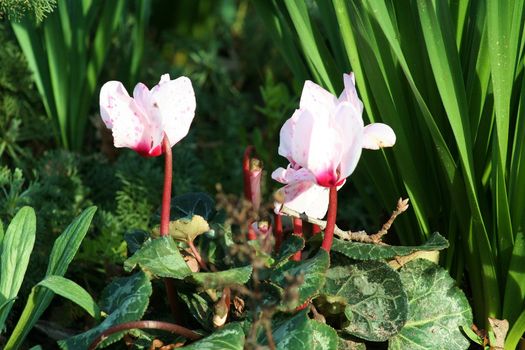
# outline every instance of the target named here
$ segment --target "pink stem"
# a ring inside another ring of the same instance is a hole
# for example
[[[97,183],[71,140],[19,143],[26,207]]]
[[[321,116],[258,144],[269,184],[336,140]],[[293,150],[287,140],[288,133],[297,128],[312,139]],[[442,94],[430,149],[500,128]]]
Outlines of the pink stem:
[[[321,232],[321,228],[318,226],[320,225],[312,224],[312,234],[315,235]]]
[[[329,203],[327,217],[327,222],[324,236],[321,248],[329,253],[331,249],[336,220],[337,210],[337,186],[331,186],[329,193]]]
[[[193,242],[194,241],[188,241],[188,245],[198,263],[201,268],[202,269],[206,271],[210,271],[209,270],[203,260],[198,250],[195,246]]]

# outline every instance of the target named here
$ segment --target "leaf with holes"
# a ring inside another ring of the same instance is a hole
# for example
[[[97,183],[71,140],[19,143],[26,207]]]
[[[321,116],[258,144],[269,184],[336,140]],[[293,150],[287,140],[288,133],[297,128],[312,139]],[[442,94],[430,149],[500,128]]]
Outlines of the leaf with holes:
[[[283,304],[283,308],[288,310],[293,309],[301,305],[306,301],[316,295],[322,287],[325,281],[325,275],[330,263],[329,256],[326,251],[320,249],[318,253],[312,258],[298,262],[294,261],[290,261],[272,272],[270,276],[270,280],[284,289],[294,288],[298,297],[291,300],[286,300]]]
[[[137,264],[145,271],[159,277],[169,277],[178,279],[182,279],[191,274],[191,271],[184,260],[177,245],[171,237],[162,237],[146,242],[135,254],[124,262],[124,270],[129,271],[133,270]]]
[[[141,271],[131,276],[116,279],[103,290],[99,308],[104,311],[108,315],[104,321],[97,326],[85,332],[64,340],[59,341],[60,347],[65,350],[71,350],[86,349],[93,340],[101,333],[105,330],[111,327],[125,322],[136,321],[141,319],[148,305],[152,290],[151,284],[145,273]],[[115,342],[122,338],[125,332],[123,331],[109,336],[99,345],[103,347]]]
[[[421,349],[467,349],[470,345],[468,339],[461,333],[460,326],[470,327],[472,323],[472,311],[465,296],[445,270],[432,262],[423,259],[419,259],[407,263],[399,272],[404,288],[407,293],[409,302],[408,319],[400,333],[389,340],[389,349],[394,350]]]
[[[407,296],[403,289],[399,275],[386,264],[378,261],[367,261],[348,266],[337,266],[328,270],[326,283],[321,293],[323,295],[318,301],[323,302],[334,308],[334,313],[344,313],[348,321],[343,331],[360,338],[372,341],[384,341],[398,332],[406,322],[408,309]],[[327,305],[320,304],[320,309],[326,309]]]
[[[425,244],[418,246],[396,246],[382,245],[366,243],[346,241],[338,239],[334,239],[332,250],[340,253],[350,258],[358,260],[367,260],[390,259],[395,257],[408,255],[418,251],[432,251],[441,250],[447,248],[449,245],[448,241],[436,231],[428,240]]]

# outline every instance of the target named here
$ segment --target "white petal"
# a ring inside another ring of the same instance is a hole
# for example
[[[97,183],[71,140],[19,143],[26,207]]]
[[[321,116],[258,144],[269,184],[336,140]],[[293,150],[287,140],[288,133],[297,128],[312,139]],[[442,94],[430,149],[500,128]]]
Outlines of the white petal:
[[[295,129],[292,147],[293,159],[297,164],[313,173],[316,178],[318,183],[324,186],[330,186],[334,185],[337,178],[336,171],[341,159],[342,151],[342,147],[341,140],[338,134],[338,130],[330,126],[330,119],[323,119],[315,118],[309,111],[305,111],[299,116]]]
[[[343,144],[342,155],[340,165],[340,178],[346,178],[354,171],[361,156],[363,141],[363,128],[364,124],[360,113],[358,113],[352,105],[346,102],[340,103],[335,113],[334,121],[337,127],[341,140],[343,140]]]
[[[137,107],[134,100],[130,97],[122,83],[117,81],[109,81],[102,86],[100,93],[100,107],[102,119],[107,127],[112,130],[115,147],[127,147],[135,149],[143,143],[143,136],[146,126],[144,113]]]
[[[363,110],[363,102],[359,99],[355,85],[355,78],[353,73],[349,74],[344,74],[343,77],[344,83],[344,87],[345,87],[338,100],[340,102],[349,102],[355,108],[357,112],[361,114]]]
[[[290,161],[292,161],[292,141],[297,120],[302,112],[302,110],[298,109],[293,114],[289,119],[285,122],[280,131],[280,141],[278,149],[278,154],[286,158]]]
[[[186,77],[180,77],[174,80],[166,81],[164,75],[160,82],[151,91],[153,104],[151,105],[156,111],[156,113],[162,121],[163,128],[172,146],[186,136],[195,114],[196,104],[193,88],[190,80]]]
[[[396,140],[396,136],[392,128],[386,124],[380,123],[375,123],[367,125],[364,129],[364,133],[363,147],[368,149],[377,150],[384,147],[391,147],[395,144]]]
[[[337,101],[336,97],[329,92],[324,89],[320,86],[310,81],[306,81],[303,88],[300,101],[300,109],[305,109],[309,111],[314,117],[319,118],[328,118],[330,112],[334,107],[336,105]]]
[[[325,215],[328,209],[329,193],[329,188],[319,186],[311,182],[305,181],[287,185],[281,189],[284,193],[285,202],[284,205],[300,213],[304,213],[309,216],[319,219],[322,219]]]

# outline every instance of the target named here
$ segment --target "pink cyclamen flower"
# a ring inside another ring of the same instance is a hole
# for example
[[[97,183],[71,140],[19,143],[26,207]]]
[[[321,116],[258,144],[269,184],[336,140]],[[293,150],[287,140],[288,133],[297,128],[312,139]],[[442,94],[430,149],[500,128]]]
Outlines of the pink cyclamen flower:
[[[102,86],[100,93],[100,107],[102,120],[108,128],[112,130],[115,147],[126,147],[134,150],[143,156],[155,157],[162,154],[162,141],[165,134],[171,146],[175,144],[187,135],[191,123],[194,117],[196,106],[195,96],[191,82],[187,77],[180,77],[171,81],[169,74],[163,74],[158,84],[150,90],[141,82],[136,85],[131,98],[122,83],[118,81],[109,81]]]
[[[344,74],[344,82],[345,88],[338,98],[311,81],[306,81],[301,95],[300,106],[285,123],[280,132],[279,154],[287,158],[290,163],[286,169],[280,168],[272,172],[272,178],[287,185],[280,190],[284,195],[284,204],[292,209],[317,218],[322,218],[326,213],[328,205],[328,189],[333,186],[340,188],[355,169],[363,148],[374,149],[393,146],[396,140],[395,132],[386,124],[376,123],[365,126],[362,117],[363,105],[357,95],[353,74]]]

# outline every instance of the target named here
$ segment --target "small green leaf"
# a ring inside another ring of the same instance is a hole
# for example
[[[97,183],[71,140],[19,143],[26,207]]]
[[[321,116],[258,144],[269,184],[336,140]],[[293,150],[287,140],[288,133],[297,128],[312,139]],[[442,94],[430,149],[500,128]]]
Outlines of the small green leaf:
[[[309,325],[312,331],[313,341],[313,345],[312,350],[330,350],[337,349],[338,343],[338,336],[336,331],[331,327],[323,323],[313,320],[309,320]]]
[[[38,286],[42,286],[47,288],[59,295],[70,300],[80,306],[94,318],[98,318],[100,315],[100,311],[96,303],[86,290],[76,283],[68,279],[61,276],[52,276],[48,276],[36,285]]]
[[[321,293],[327,305],[334,304],[339,306],[335,311],[341,312],[343,308],[348,321],[344,329],[348,333],[363,339],[374,341],[384,341],[397,332],[402,328],[407,318],[408,307],[407,302],[407,296],[404,290],[398,273],[390,268],[387,264],[379,261],[367,261],[348,266],[338,266],[327,270],[326,283]],[[326,305],[321,305],[321,308],[326,308]]]
[[[327,252],[320,248],[318,253],[312,258],[298,262],[294,261],[290,261],[272,272],[270,276],[270,280],[284,289],[292,287],[297,289],[297,299],[293,300],[286,300],[283,306],[286,309],[294,309],[302,304],[309,299],[314,297],[322,287],[325,281],[325,273],[329,266],[329,256]],[[289,281],[295,277],[298,281]]]
[[[207,194],[202,192],[197,192],[195,193],[189,193],[174,197],[171,201],[171,208],[170,221],[174,221],[183,218],[190,218],[194,215],[199,215],[207,221],[210,221],[216,213],[214,199]]]
[[[348,257],[359,260],[369,260],[390,259],[395,257],[408,255],[418,251],[432,251],[441,250],[447,248],[449,245],[448,241],[438,233],[434,233],[425,244],[418,246],[396,246],[382,245],[367,243],[345,241],[338,239],[334,239],[332,250],[341,253]]]
[[[188,308],[190,313],[201,325],[203,327],[208,330],[213,330],[212,317],[213,319],[213,302],[209,296],[205,293],[200,294],[194,293],[190,293],[182,292],[178,291],[178,295],[184,302]]]
[[[101,309],[108,315],[104,321],[97,326],[85,332],[58,342],[61,348],[65,350],[71,350],[86,349],[93,340],[103,331],[111,327],[122,323],[134,321],[141,319],[148,305],[152,290],[151,284],[145,273],[141,271],[131,276],[116,279],[109,285],[103,291],[100,303]],[[101,343],[100,347],[104,347],[121,339],[125,335],[125,330],[123,332],[112,334]]]
[[[242,267],[229,269],[224,271],[214,272],[204,272],[192,273],[189,279],[193,282],[206,289],[217,289],[232,285],[241,285],[246,283],[250,278],[252,271],[252,265]]]
[[[208,336],[207,337],[195,342],[188,346],[185,346],[184,349],[189,350],[211,350],[215,349],[228,350],[241,350],[244,348],[245,336],[243,329],[240,323],[232,322]]]
[[[184,260],[177,245],[171,237],[161,237],[145,243],[142,248],[124,262],[124,269],[131,272],[137,264],[145,271],[159,277],[168,277],[181,279],[191,274],[191,271]]]
[[[399,272],[403,285],[407,293],[409,302],[408,319],[405,325],[401,330],[399,334],[389,339],[389,349],[393,350],[420,349],[467,349],[470,344],[460,330],[461,326],[469,327],[472,323],[472,311],[465,296],[445,270],[432,262],[423,259],[419,259],[407,263]]]
[[[302,250],[305,246],[305,240],[301,237],[292,233],[282,244],[280,250],[275,258],[276,262],[275,266],[278,267],[282,265],[287,262],[289,258],[295,254],[298,251]]]
[[[337,350],[366,350],[366,345],[362,342],[358,342],[352,339],[346,339],[342,337],[338,338]]]

